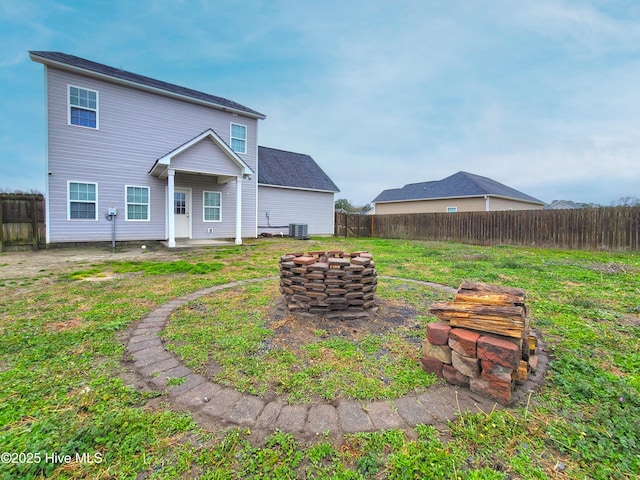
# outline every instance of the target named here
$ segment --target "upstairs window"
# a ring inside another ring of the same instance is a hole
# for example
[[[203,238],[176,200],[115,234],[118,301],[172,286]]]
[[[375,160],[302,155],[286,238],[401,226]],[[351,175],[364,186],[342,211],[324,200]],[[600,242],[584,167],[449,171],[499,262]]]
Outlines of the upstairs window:
[[[457,212],[457,207],[455,206],[451,206],[446,208],[447,213],[453,213]]]
[[[247,138],[247,127],[243,125],[231,123],[231,147],[233,151],[237,153],[246,154],[247,150],[246,148]]]
[[[71,220],[97,220],[97,183],[68,182],[68,218]]]
[[[131,220],[146,221],[150,220],[149,211],[149,187],[126,186],[126,220]]]
[[[97,129],[98,127],[98,92],[69,85],[69,124]]]

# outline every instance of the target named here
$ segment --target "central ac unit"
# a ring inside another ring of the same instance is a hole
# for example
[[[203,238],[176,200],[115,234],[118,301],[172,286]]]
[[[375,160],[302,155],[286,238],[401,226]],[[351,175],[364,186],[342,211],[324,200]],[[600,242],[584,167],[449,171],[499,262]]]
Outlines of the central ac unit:
[[[300,239],[308,239],[308,224],[289,224],[289,236],[293,238]]]

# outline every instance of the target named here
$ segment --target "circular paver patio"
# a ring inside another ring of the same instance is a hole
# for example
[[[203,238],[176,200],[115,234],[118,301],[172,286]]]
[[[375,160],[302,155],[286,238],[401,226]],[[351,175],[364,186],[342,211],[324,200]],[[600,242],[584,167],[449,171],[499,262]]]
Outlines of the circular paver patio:
[[[245,427],[257,440],[278,429],[302,440],[320,436],[337,438],[347,433],[400,429],[410,432],[418,424],[431,424],[443,434],[447,433],[447,422],[454,419],[462,412],[489,412],[501,406],[491,400],[465,389],[443,384],[430,387],[423,393],[407,395],[394,400],[364,401],[341,400],[332,402],[289,405],[283,397],[268,402],[258,396],[242,393],[232,388],[217,384],[187,368],[178,357],[164,348],[160,336],[172,312],[187,303],[215,292],[251,283],[278,279],[275,276],[227,283],[223,285],[206,288],[170,301],[146,315],[128,330],[125,342],[127,352],[133,362],[134,370],[148,386],[165,393],[173,408],[191,412],[195,420],[206,430],[215,431],[227,428]],[[455,293],[455,289],[440,284],[385,276],[379,276],[383,278],[421,284]],[[519,389],[520,397],[537,385],[535,378]],[[169,385],[170,378],[183,379],[179,385]],[[535,377],[544,377],[544,369],[540,368]]]

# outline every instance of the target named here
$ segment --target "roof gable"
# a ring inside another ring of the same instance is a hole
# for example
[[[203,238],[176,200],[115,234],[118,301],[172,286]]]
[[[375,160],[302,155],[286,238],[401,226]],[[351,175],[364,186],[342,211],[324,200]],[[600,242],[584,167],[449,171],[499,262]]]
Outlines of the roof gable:
[[[252,169],[227,145],[215,131],[208,129],[170,152],[159,158],[155,163],[149,172],[150,175],[162,177],[166,176],[166,172],[171,166],[171,161],[175,158],[195,145],[207,139],[212,141],[239,169],[239,174],[246,175],[250,175],[254,173]]]
[[[401,188],[385,190],[376,197],[372,202],[390,202],[420,200],[429,200],[447,198],[494,196],[519,200],[544,205],[544,202],[489,178],[461,171],[442,180],[409,184]]]
[[[276,186],[332,192],[341,191],[312,158],[308,155],[259,146],[258,151],[258,184]]]
[[[111,81],[132,85],[158,93],[197,102],[218,109],[240,114],[254,118],[262,119],[267,118],[263,114],[230,100],[158,80],[67,54],[59,52],[43,51],[30,51],[30,56],[33,61],[73,71],[80,71],[85,74],[105,78]]]

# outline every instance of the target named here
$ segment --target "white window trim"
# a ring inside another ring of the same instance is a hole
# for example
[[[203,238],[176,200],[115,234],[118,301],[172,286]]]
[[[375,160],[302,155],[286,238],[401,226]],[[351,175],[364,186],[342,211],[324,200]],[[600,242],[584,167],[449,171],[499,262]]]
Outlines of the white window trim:
[[[203,191],[203,197],[202,195],[203,205],[203,223],[218,223],[222,222],[222,196],[221,192],[217,191]],[[218,195],[220,199],[220,206],[216,207],[206,206],[205,202],[205,198],[207,193],[213,193]],[[207,208],[219,208],[220,211],[219,220],[207,220],[205,212]]]
[[[150,187],[142,185],[125,185],[125,221],[130,222],[149,222],[151,214],[151,202]],[[132,203],[128,202],[128,188],[143,188],[147,189],[148,194],[147,210],[147,219],[128,219],[128,205],[146,205],[139,203]]]
[[[450,206],[446,207],[446,212],[449,213],[457,213],[457,206]]]
[[[91,130],[99,130],[99,107],[100,103],[99,96],[99,91],[71,84],[67,84],[67,105],[68,121],[68,125],[75,127],[83,128]],[[96,108],[92,109],[87,107],[72,106],[74,107],[90,111],[95,111],[96,115],[96,128],[92,127],[74,124],[71,121],[71,110],[72,110],[70,90],[72,87],[96,93]]]
[[[74,222],[81,222],[98,221],[99,210],[98,201],[99,196],[98,189],[98,183],[78,180],[67,180],[67,202],[66,206],[67,212],[67,220]],[[95,201],[91,201],[73,200],[73,202],[82,203],[95,203],[96,206],[95,211],[95,218],[91,219],[92,218],[71,218],[71,203],[72,201],[70,197],[70,184],[72,183],[91,184],[95,185],[95,191],[96,199]]]
[[[247,125],[231,122],[230,125],[230,147],[235,153],[242,154],[247,154],[248,133],[248,129]],[[233,137],[233,127],[234,125],[242,127],[245,129],[245,137],[243,138],[237,137]],[[244,151],[237,151],[233,149],[233,139],[242,140],[244,143]]]

